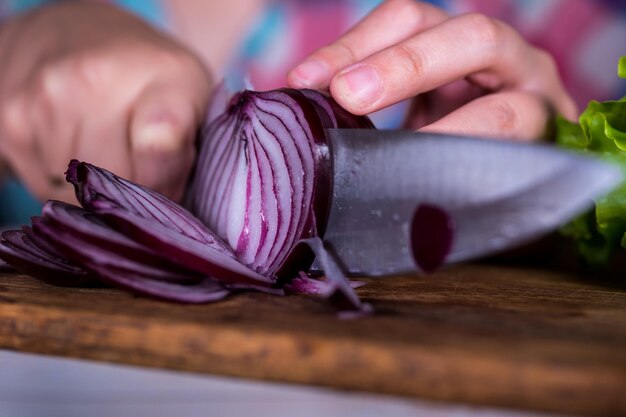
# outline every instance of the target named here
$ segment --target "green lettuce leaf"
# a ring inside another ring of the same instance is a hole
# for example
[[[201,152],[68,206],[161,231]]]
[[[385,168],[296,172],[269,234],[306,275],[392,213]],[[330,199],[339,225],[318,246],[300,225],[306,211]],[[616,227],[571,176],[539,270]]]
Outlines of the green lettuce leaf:
[[[620,166],[626,179],[626,96],[619,100],[602,102],[591,101],[585,111],[581,114],[577,123],[573,123],[563,118],[556,118],[556,139],[558,144],[564,147],[599,156]],[[600,264],[607,263],[611,254],[619,245],[626,249],[626,181],[611,193],[595,202],[595,210],[576,219],[562,229],[563,233],[575,240],[580,253],[589,263]],[[618,75],[626,79],[626,56],[620,58],[618,65]]]

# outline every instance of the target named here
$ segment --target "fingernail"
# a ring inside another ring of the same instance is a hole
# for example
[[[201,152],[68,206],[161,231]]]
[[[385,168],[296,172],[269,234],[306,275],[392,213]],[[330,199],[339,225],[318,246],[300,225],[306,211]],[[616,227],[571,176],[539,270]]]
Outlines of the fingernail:
[[[371,65],[365,64],[358,64],[348,68],[338,75],[333,86],[334,93],[356,108],[368,107],[378,99],[382,90],[382,84],[381,79],[378,73]]]
[[[175,151],[180,147],[181,141],[180,133],[173,124],[165,122],[153,122],[140,127],[132,139],[132,145],[135,150],[161,152],[170,152]]]
[[[294,69],[292,72],[292,79],[297,85],[297,87],[314,87],[322,84],[331,77],[330,70],[326,63],[317,59],[310,59],[305,61]]]

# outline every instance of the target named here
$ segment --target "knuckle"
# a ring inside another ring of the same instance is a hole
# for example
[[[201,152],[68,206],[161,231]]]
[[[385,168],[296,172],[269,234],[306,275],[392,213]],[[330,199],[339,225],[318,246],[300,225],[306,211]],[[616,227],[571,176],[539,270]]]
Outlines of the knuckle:
[[[479,13],[470,13],[463,16],[467,29],[468,33],[475,37],[476,41],[483,45],[487,46],[492,51],[497,50],[501,42],[503,33],[503,25],[496,20]]]
[[[545,74],[549,74],[551,76],[558,77],[558,67],[556,61],[552,55],[548,52],[540,48],[536,48],[535,51],[539,68],[541,68],[541,72]]]
[[[39,79],[39,84],[42,93],[53,100],[67,97],[70,93],[70,87],[73,76],[68,73],[67,69],[62,65],[49,65],[40,70]]]
[[[382,15],[386,15],[389,20],[394,21],[401,20],[401,24],[411,28],[415,31],[419,31],[424,28],[431,26],[437,22],[447,19],[448,15],[441,9],[435,5],[425,2],[413,0],[389,0],[380,7]]]
[[[496,99],[491,99],[490,107],[495,123],[496,127],[500,133],[506,136],[514,135],[517,131],[520,124],[520,115],[515,105],[509,101],[503,98]]]
[[[166,48],[153,51],[153,61],[161,67],[177,73],[183,73],[198,67],[198,63],[195,57],[183,50],[178,50]]]
[[[169,49],[156,51],[153,62],[157,63],[159,69],[155,75],[159,81],[167,80],[175,85],[187,87],[183,91],[190,92],[189,86],[193,86],[194,97],[208,96],[209,92],[209,84],[210,76],[201,61],[194,55],[184,50]]]
[[[4,100],[0,114],[0,130],[7,141],[9,143],[13,146],[24,146],[27,140],[28,135],[27,122],[27,118],[25,102],[25,98],[21,93],[10,97]]]
[[[320,50],[320,54],[323,56],[328,56],[332,62],[338,61],[343,62],[347,61],[352,63],[356,62],[360,60],[356,50],[344,39],[340,39],[333,44],[325,47]]]
[[[399,61],[404,67],[406,73],[411,74],[412,78],[419,77],[424,71],[424,60],[419,50],[414,47],[404,43],[401,43],[396,46],[393,51]]]
[[[183,74],[190,74],[190,78],[198,83],[203,83],[200,85],[208,85],[207,80],[211,78],[205,66],[198,57],[190,53],[185,52],[182,54],[182,58],[181,62]]]
[[[102,85],[108,85],[108,81],[115,75],[112,70],[115,65],[115,57],[110,54],[97,52],[86,53],[75,56],[71,61],[66,64],[68,74],[71,74],[75,81],[81,82],[83,86],[87,86],[93,88]]]
[[[420,19],[423,15],[423,14],[420,8],[420,3],[414,0],[389,0],[388,2],[391,6],[395,13],[401,14],[405,13],[413,17]]]

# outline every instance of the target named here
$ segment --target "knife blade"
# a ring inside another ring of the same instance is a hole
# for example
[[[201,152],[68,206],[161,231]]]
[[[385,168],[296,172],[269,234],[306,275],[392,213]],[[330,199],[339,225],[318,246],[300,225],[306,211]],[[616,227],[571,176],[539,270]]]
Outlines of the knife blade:
[[[465,137],[393,130],[328,129],[334,168],[332,202],[324,240],[347,274],[378,276],[420,271],[413,254],[411,233],[419,233],[412,219],[416,210],[422,203],[440,207],[448,213],[454,225],[454,242],[445,263],[466,261],[510,249],[550,232],[590,207],[594,199],[608,192],[621,181],[621,171],[616,167],[598,160],[546,145],[516,143]]]

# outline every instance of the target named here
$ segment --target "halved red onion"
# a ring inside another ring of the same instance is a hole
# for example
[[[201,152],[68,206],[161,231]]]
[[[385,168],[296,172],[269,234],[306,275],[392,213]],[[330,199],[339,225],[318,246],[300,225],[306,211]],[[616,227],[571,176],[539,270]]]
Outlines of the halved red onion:
[[[328,214],[332,187],[332,170],[328,146],[324,129],[338,127],[373,127],[368,118],[351,116],[331,99],[313,90],[282,89],[268,92],[244,91],[234,96],[225,112],[204,128],[199,139],[199,158],[186,198],[187,207],[228,243],[242,262],[261,274],[268,276],[277,276],[288,255],[299,240],[323,234]]]

